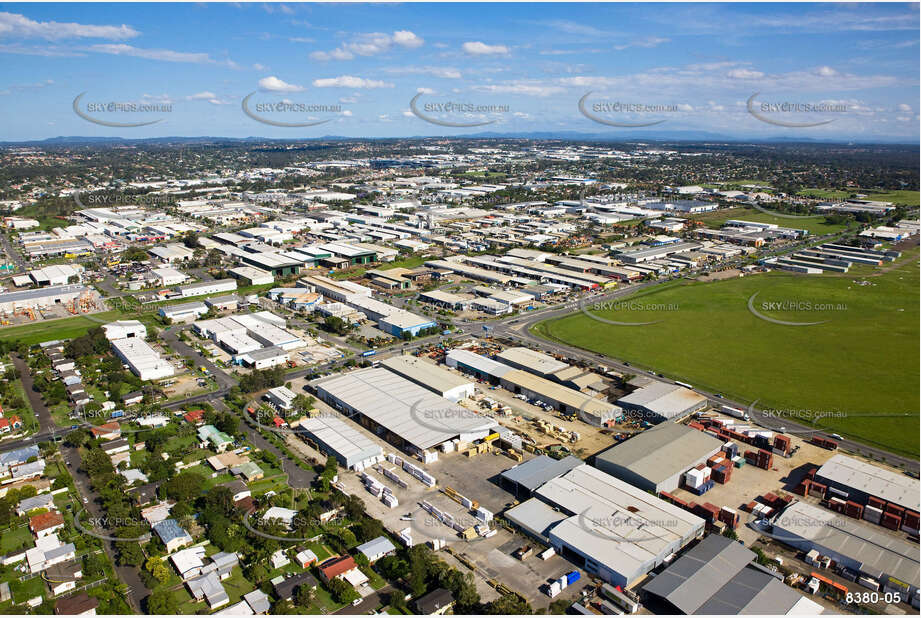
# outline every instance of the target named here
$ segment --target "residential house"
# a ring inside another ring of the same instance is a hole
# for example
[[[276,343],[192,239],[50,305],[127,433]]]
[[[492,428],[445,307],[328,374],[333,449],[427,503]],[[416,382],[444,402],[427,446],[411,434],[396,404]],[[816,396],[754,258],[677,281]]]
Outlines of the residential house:
[[[96,610],[99,604],[99,600],[95,597],[91,597],[85,592],[80,592],[73,595],[59,599],[55,604],[55,614],[60,615],[71,615],[96,616]]]
[[[193,540],[191,536],[173,519],[166,519],[159,522],[153,526],[153,530],[160,538],[166,547],[167,553],[172,553],[185,546],[192,544]]]
[[[421,597],[416,600],[414,604],[418,614],[423,615],[442,615],[448,612],[454,606],[454,599],[452,593],[448,590],[444,588],[438,588]]]

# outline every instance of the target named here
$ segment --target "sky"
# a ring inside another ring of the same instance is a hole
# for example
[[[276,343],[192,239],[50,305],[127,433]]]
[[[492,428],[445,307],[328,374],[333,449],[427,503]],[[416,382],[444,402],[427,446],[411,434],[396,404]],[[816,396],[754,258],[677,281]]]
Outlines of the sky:
[[[54,4],[0,3],[0,84],[1,142],[65,136],[126,137],[201,136],[303,138],[329,136],[368,137],[565,132],[628,136],[640,131],[679,135],[703,134],[741,139],[791,138],[917,142],[919,134],[919,8],[917,3],[861,4],[689,4],[464,3],[322,4]]]

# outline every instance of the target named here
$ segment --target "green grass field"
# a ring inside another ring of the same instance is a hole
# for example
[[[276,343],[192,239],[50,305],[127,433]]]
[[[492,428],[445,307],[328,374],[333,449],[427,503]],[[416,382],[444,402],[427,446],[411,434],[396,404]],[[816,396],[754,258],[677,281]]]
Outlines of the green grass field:
[[[118,320],[125,316],[116,310],[91,314],[92,318],[83,315],[52,320],[43,320],[18,326],[0,327],[0,340],[9,341],[19,340],[28,345],[59,339],[68,339],[81,336],[91,328],[107,322]]]
[[[897,205],[901,205],[918,207],[921,194],[919,191],[907,190],[897,190],[883,193],[879,193],[859,191],[867,195],[867,199],[879,201],[890,201]]]
[[[798,195],[826,199],[847,199],[851,194],[850,192],[831,189],[808,188],[802,190],[797,193]]]
[[[636,322],[662,320],[649,326],[617,326],[598,322],[578,310],[572,315],[540,323],[533,329],[536,334],[621,359],[746,403],[758,400],[758,408],[791,411],[790,416],[836,413],[840,416],[822,418],[820,426],[903,455],[918,456],[919,365],[917,344],[919,336],[919,296],[918,249],[905,252],[894,270],[879,276],[862,277],[876,267],[867,267],[843,276],[799,276],[781,273],[770,273],[709,283],[681,281],[630,298],[643,306],[624,310],[607,307],[593,314],[612,320]],[[827,320],[825,324],[793,327],[760,320],[748,310],[748,299],[757,292],[754,307],[763,314],[783,321],[804,322]],[[764,303],[790,302],[834,305],[830,310],[778,310]],[[912,418],[885,416],[913,414]],[[669,305],[677,309],[652,310]],[[855,281],[868,281],[870,285],[857,285]]]
[[[720,210],[698,215],[694,215],[694,219],[702,221],[707,226],[715,229],[721,227],[724,222],[731,219],[739,219],[762,223],[770,223],[784,227],[807,230],[812,234],[820,235],[838,232],[844,230],[847,226],[843,224],[827,224],[824,216],[811,217],[800,219],[791,219],[772,215],[752,208],[741,207],[724,210]]]

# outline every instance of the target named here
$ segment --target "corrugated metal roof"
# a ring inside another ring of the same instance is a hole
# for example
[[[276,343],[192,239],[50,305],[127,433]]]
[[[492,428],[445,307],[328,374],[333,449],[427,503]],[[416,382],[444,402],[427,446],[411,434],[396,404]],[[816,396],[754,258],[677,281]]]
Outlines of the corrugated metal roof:
[[[817,479],[826,479],[894,503],[900,506],[917,511],[921,510],[921,483],[916,479],[841,454],[837,454],[820,467],[816,475]]]
[[[374,442],[356,427],[345,420],[327,414],[322,416],[302,420],[296,425],[349,462],[356,462],[383,455],[382,448]]]
[[[550,356],[528,348],[522,347],[511,347],[497,354],[496,357],[499,361],[515,364],[533,373],[544,376],[563,370],[569,367],[567,363],[557,360]]]
[[[403,355],[389,358],[381,361],[381,365],[389,370],[437,393],[444,393],[456,388],[471,385],[470,380],[441,368],[434,364],[414,356]]]
[[[571,456],[558,460],[546,455],[542,455],[517,465],[500,474],[505,479],[533,491],[545,483],[566,473],[584,463],[581,459]]]
[[[319,393],[326,393],[379,424],[418,448],[426,449],[463,434],[487,430],[496,425],[495,421],[482,416],[472,410],[456,405],[441,397],[386,369],[376,368],[350,372],[346,374],[323,379],[315,383]]]
[[[917,547],[884,531],[845,517],[831,511],[827,511],[803,502],[795,502],[774,520],[774,533],[792,539],[800,538],[860,562],[864,570],[888,574],[916,587],[921,586],[921,574]]]
[[[708,434],[677,423],[665,422],[634,436],[622,443],[614,446],[596,456],[596,465],[603,470],[607,469],[604,464],[624,468],[653,483],[657,484],[675,475],[685,471],[701,459],[720,449],[724,442]],[[608,473],[614,473],[614,469],[610,468]]]

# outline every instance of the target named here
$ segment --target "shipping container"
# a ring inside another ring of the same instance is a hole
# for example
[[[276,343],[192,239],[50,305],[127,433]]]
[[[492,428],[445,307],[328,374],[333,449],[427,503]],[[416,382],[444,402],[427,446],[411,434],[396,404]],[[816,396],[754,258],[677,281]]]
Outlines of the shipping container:
[[[581,576],[578,571],[572,571],[566,575],[567,583],[571,585],[574,582],[579,580]]]

